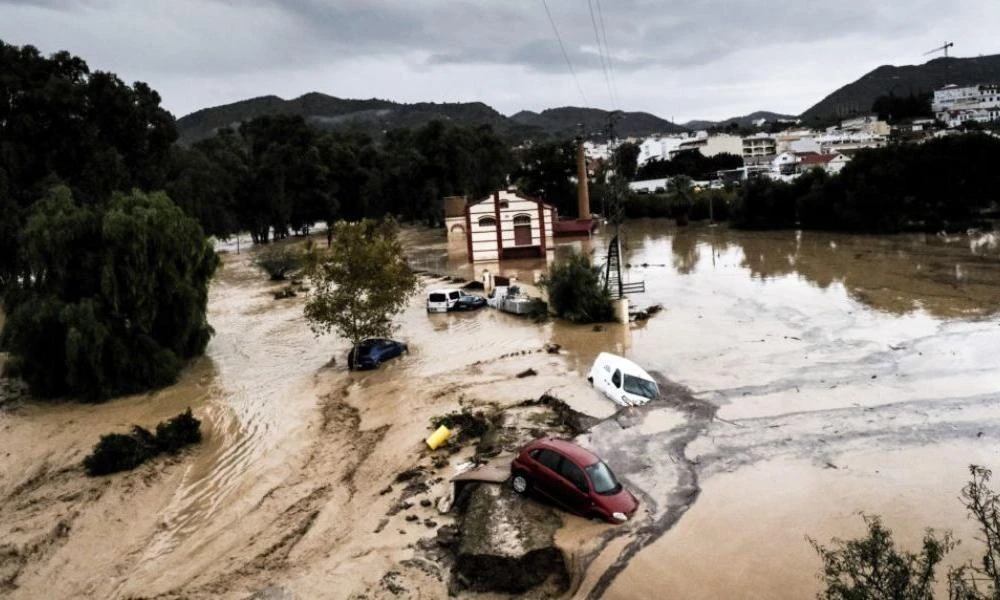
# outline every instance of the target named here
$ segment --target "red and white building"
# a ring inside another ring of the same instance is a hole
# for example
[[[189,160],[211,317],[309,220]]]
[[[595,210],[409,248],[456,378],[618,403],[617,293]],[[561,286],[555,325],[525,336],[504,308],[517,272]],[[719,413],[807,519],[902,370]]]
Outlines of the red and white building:
[[[514,192],[504,190],[495,192],[490,196],[465,205],[461,214],[455,205],[446,210],[446,224],[449,240],[464,234],[469,262],[493,262],[505,259],[538,257],[545,258],[546,253],[554,249],[553,234],[553,225],[558,216],[555,208],[538,199],[520,195]]]

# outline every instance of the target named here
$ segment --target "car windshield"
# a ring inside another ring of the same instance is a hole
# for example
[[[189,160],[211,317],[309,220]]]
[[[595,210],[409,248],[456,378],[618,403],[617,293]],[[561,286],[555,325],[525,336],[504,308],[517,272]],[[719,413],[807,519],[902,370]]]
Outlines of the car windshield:
[[[442,293],[433,293],[429,295],[429,300],[432,302],[445,302],[448,298]]]
[[[658,392],[656,384],[653,381],[626,374],[624,376],[624,388],[625,392],[651,399],[656,399]]]
[[[608,467],[602,462],[598,462],[585,468],[593,487],[594,491],[599,494],[606,495],[617,493],[621,488],[614,475]]]

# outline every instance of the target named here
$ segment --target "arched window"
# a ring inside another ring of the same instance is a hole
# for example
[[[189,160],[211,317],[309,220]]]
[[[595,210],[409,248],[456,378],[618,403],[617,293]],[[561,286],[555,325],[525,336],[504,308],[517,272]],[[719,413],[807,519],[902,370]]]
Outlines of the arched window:
[[[478,221],[478,225],[481,227],[496,227],[496,218],[488,216],[483,216]]]
[[[531,219],[530,215],[520,214],[513,217],[513,225],[531,225]]]

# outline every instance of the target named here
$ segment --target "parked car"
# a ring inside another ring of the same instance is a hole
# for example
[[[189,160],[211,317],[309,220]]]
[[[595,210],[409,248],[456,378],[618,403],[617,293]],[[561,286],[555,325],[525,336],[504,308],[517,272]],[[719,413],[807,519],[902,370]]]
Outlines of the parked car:
[[[348,353],[348,367],[354,370],[375,369],[383,362],[389,359],[397,357],[408,350],[408,346],[404,343],[390,339],[378,338],[369,338],[361,342]]]
[[[427,312],[432,313],[440,313],[447,312],[453,309],[456,303],[460,298],[462,294],[458,290],[450,289],[440,289],[429,291],[427,299]]]
[[[588,379],[596,389],[613,401],[624,406],[641,405],[656,399],[659,395],[658,386],[650,375],[639,366],[625,358],[609,353],[601,353],[594,362],[588,375]]]
[[[550,438],[542,438],[529,443],[521,449],[511,464],[512,486],[518,494],[525,494],[532,490],[574,513],[590,518],[599,518],[611,523],[623,523],[633,516],[638,506],[638,501],[633,494],[619,483],[610,468],[593,453],[569,441]]]
[[[460,292],[459,298],[454,304],[451,310],[457,311],[474,310],[487,306],[487,300],[481,296]]]

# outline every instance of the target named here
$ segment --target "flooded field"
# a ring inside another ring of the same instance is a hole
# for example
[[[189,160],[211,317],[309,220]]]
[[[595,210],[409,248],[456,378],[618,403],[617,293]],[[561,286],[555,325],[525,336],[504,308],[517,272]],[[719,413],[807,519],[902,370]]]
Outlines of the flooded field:
[[[695,466],[690,513],[679,520],[656,516],[672,527],[666,534],[644,525],[642,548],[616,543],[594,560],[577,594],[627,598],[671,590],[669,597],[801,598],[816,592],[818,560],[804,537],[852,536],[864,531],[859,512],[882,514],[902,540],[915,548],[925,527],[952,529],[966,541],[949,559],[956,562],[977,556],[978,547],[957,497],[971,463],[1000,466],[1000,318],[1000,248],[996,234],[867,236],[806,232],[745,232],[716,228],[677,228],[664,221],[629,222],[623,232],[628,281],[645,281],[646,293],[631,298],[639,306],[662,304],[666,309],[646,323],[600,333],[560,324],[548,326],[549,337],[567,350],[571,367],[582,374],[600,350],[617,350],[717,408],[714,420],[682,450]],[[680,430],[651,426],[649,414],[630,431],[615,427],[596,430],[585,441],[608,455],[616,455],[635,486],[655,490],[660,502],[679,488],[649,482],[651,472],[663,483],[680,484],[676,456],[670,456],[668,443]],[[447,245],[426,245],[415,257],[423,265],[473,276],[472,269],[447,256]],[[610,233],[602,232],[592,240],[559,245],[556,256],[574,247],[601,264]],[[485,266],[532,281],[547,268],[540,261]],[[631,560],[615,566],[624,551]]]
[[[396,475],[427,458],[422,445],[431,418],[466,405],[509,404],[549,392],[602,421],[579,440],[604,454],[643,499],[644,512],[635,522],[615,529],[566,515],[559,537],[575,568],[572,594],[579,597],[800,598],[816,592],[818,560],[804,537],[856,536],[863,529],[858,511],[882,514],[900,540],[913,548],[926,526],[952,530],[965,541],[949,560],[963,561],[979,552],[957,496],[969,463],[1000,466],[1000,244],[992,235],[874,237],[816,233],[731,231],[721,228],[676,228],[664,221],[629,222],[624,235],[628,280],[645,282],[647,292],[632,299],[639,307],[661,303],[665,310],[645,323],[594,328],[554,322],[539,325],[488,309],[466,314],[427,315],[419,292],[401,317],[398,337],[407,341],[412,353],[369,373],[347,373],[343,359],[348,344],[334,336],[314,337],[302,315],[303,297],[275,302],[271,283],[249,264],[252,253],[228,253],[210,291],[209,318],[216,332],[206,351],[171,388],[93,406],[65,403],[0,406],[0,512],[0,593],[16,597],[202,598],[392,596],[400,585],[404,596],[440,597],[448,592],[440,568],[420,560],[419,541],[435,532],[421,521],[445,519],[432,508],[413,506],[414,523],[393,512],[399,491],[386,492]],[[205,424],[206,442],[179,460],[147,465],[130,474],[100,479],[84,478],[78,463],[101,434],[166,419],[190,405]],[[588,387],[583,375],[601,350],[624,354],[656,373],[670,391],[666,402],[622,414]],[[408,229],[403,233],[415,267],[477,279],[484,268],[531,283],[548,269],[544,260],[470,266],[435,232]],[[574,247],[602,259],[609,234],[601,231],[593,240],[560,243],[556,257]],[[435,501],[444,483],[411,499]],[[549,342],[563,347],[558,356],[539,351]],[[539,375],[523,379],[515,376],[530,365]],[[4,554],[4,543],[32,551]],[[447,285],[425,277],[426,288]],[[465,458],[457,455],[441,475]]]

